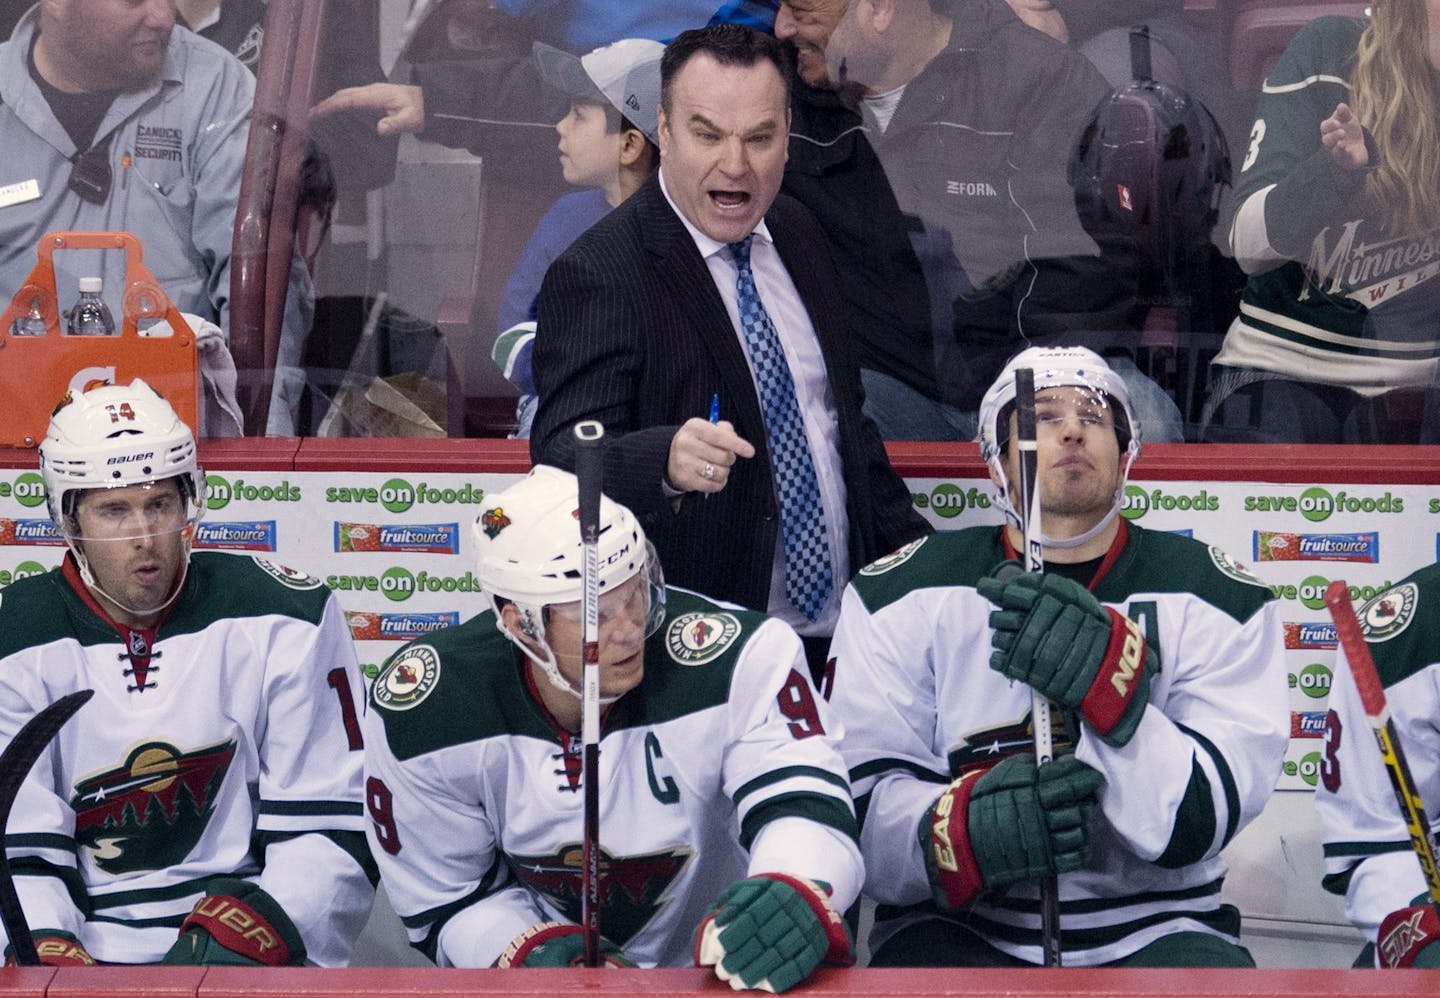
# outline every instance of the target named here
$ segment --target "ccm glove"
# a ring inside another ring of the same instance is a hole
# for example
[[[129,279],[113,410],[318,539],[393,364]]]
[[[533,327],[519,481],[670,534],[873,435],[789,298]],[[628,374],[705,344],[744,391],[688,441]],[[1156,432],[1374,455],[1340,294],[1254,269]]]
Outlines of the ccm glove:
[[[1151,672],[1157,668],[1154,654],[1134,621],[1100,604],[1084,587],[1064,577],[1046,573],[1012,573],[1003,565],[976,585],[979,593],[1000,608],[988,617],[993,630],[991,667],[1014,680],[1021,681],[1067,709],[1076,711],[1107,744],[1123,746],[1133,737],[1149,698]]]
[[[1415,900],[1421,902],[1391,913],[1383,919],[1378,930],[1376,950],[1379,966],[1383,968],[1399,967],[1440,968],[1440,906],[1428,902],[1426,894]]]
[[[936,904],[948,911],[960,910],[983,891],[1079,869],[1089,856],[1089,821],[1103,780],[1100,773],[1071,756],[1062,756],[1038,768],[1031,753],[1009,756],[987,771],[970,773],[954,781],[923,816],[917,833]]]
[[[847,923],[829,900],[829,885],[779,873],[765,873],[734,882],[721,895],[696,930],[695,965],[714,967],[716,975],[736,990],[748,988],[780,993],[804,981],[818,965],[852,966],[855,960],[853,942]]]
[[[584,966],[584,930],[580,925],[558,922],[544,922],[530,927],[515,938],[497,960],[495,966],[502,969],[517,967],[565,967]],[[608,967],[636,967],[620,948],[601,936],[601,965]]]
[[[259,886],[241,879],[222,878],[211,881],[207,896],[201,899],[181,924],[179,937],[162,959],[162,964],[193,965],[280,966],[305,964],[306,949],[298,931],[278,902]]]
[[[57,929],[43,929],[32,932],[32,937],[41,965],[58,967],[67,966],[93,966],[97,963],[73,934]],[[4,954],[6,966],[17,966],[13,945],[7,945]]]

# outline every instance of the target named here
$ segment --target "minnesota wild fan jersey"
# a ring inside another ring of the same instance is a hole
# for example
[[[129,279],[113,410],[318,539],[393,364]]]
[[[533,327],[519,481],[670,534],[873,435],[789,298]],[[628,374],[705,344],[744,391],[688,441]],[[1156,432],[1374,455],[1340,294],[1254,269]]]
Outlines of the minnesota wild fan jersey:
[[[1427,888],[1379,751],[1358,696],[1344,648],[1338,650],[1326,721],[1325,755],[1314,800],[1322,822],[1327,890],[1346,896],[1347,915],[1373,944],[1381,921],[1392,912],[1411,905]],[[1440,634],[1434,618],[1440,606],[1440,564],[1423,568],[1366,603],[1356,613],[1386,694],[1389,710],[1418,791],[1426,806],[1432,840],[1440,829]]]
[[[1342,101],[1355,106],[1349,86],[1363,20],[1322,16],[1301,28],[1266,78],[1236,192],[1237,212],[1231,241],[1238,260],[1250,274],[1237,318],[1230,329],[1215,363],[1282,373],[1294,379],[1345,386],[1369,396],[1394,387],[1429,385],[1434,378],[1440,340],[1435,318],[1440,302],[1440,228],[1395,238],[1385,231],[1377,205],[1364,193],[1362,173],[1348,172],[1333,164],[1320,139],[1320,125]]]
[[[1268,589],[1224,553],[1187,538],[1122,523],[1119,536],[1091,589],[1098,600],[1136,621],[1159,659],[1147,709],[1131,742],[1112,748],[1080,726],[1074,754],[1105,777],[1091,831],[1092,856],[1085,868],[1058,878],[1065,964],[1096,965],[1119,959],[1167,933],[1186,929],[1237,939],[1240,915],[1220,900],[1223,846],[1262,809],[1279,776],[1289,732],[1282,629]],[[930,535],[863,569],[847,588],[830,653],[835,660],[831,704],[845,729],[843,749],[860,815],[868,894],[878,902],[872,951],[911,921],[941,916],[932,902],[917,832],[922,817],[954,775],[1033,748],[1029,687],[990,669],[992,605],[974,586],[1007,556],[997,527],[978,527]],[[1023,883],[1003,893],[982,894],[960,917],[990,944],[1022,960],[1042,961],[1037,886]],[[1056,730],[1056,752],[1068,751],[1070,738]]]
[[[100,962],[158,963],[211,878],[241,876],[262,886],[294,920],[314,964],[344,965],[372,904],[375,879],[363,836],[361,735],[357,720],[363,688],[348,628],[338,604],[319,581],[260,559],[212,552],[192,553],[183,591],[156,630],[133,630],[111,623],[80,584],[72,559],[49,573],[20,580],[0,591],[0,739],[8,742],[22,723],[64,694],[93,688],[94,697],[63,727],[22,786],[4,840],[31,930],[58,929],[73,933]]]
[[[672,587],[664,625],[646,642],[643,681],[607,709],[600,745],[601,932],[641,966],[690,965],[694,928],[726,886],[754,872],[788,872],[830,883],[839,910],[854,902],[862,877],[853,807],[835,740],[841,735],[811,683],[799,640],[787,625],[752,612],[726,608]],[[582,753],[579,738],[559,729],[538,702],[526,662],[488,611],[461,625],[407,646],[394,654],[373,684],[366,722],[366,785],[372,847],[391,903],[407,927],[411,942],[443,966],[490,966],[520,932],[542,921],[581,921]]]

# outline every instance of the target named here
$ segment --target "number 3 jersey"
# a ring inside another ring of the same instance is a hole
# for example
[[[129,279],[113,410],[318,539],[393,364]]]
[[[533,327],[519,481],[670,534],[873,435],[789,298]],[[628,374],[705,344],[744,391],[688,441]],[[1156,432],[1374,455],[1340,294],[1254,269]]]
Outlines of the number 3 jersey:
[[[1427,886],[1375,738],[1361,702],[1343,647],[1337,656],[1326,721],[1325,756],[1314,800],[1322,822],[1326,867],[1325,888],[1346,897],[1347,915],[1368,940],[1374,943],[1380,923],[1390,912],[1422,902]],[[1435,609],[1440,606],[1440,565],[1429,565],[1364,604],[1357,611],[1414,784],[1425,805],[1432,839],[1440,828],[1440,632],[1435,625]]]
[[[753,612],[727,609],[681,590],[669,589],[665,623],[646,643],[643,680],[605,712],[599,749],[600,920],[602,933],[642,966],[691,964],[694,928],[726,886],[752,872],[783,871],[828,882],[842,911],[857,897],[862,877],[850,789],[834,742],[840,735],[810,682],[799,640],[788,626]],[[583,818],[582,748],[577,737],[558,729],[536,698],[531,682],[549,682],[497,628],[495,614],[489,612],[397,651],[373,685],[366,722],[366,788],[372,845],[390,901],[409,931],[411,942],[443,966],[490,966],[520,932],[542,921],[581,922]]]
[[[0,592],[0,734],[6,744],[26,720],[64,694],[91,688],[96,693],[60,731],[21,787],[5,839],[29,926],[72,932],[100,962],[157,963],[176,939],[178,927],[213,878],[239,876],[253,881],[273,896],[299,929],[312,963],[344,964],[374,900],[373,869],[363,836],[359,710],[363,690],[351,639],[339,605],[318,580],[246,555],[192,553],[182,592],[156,630],[131,630],[110,622],[80,583],[72,559],[52,572],[18,581]]]
[[[1091,858],[1081,870],[1058,877],[1065,964],[1097,965],[1124,957],[1170,931],[1201,931],[1236,939],[1239,913],[1219,899],[1225,866],[1218,853],[1262,808],[1279,777],[1289,731],[1282,631],[1266,587],[1223,553],[1190,539],[1123,524],[1091,587],[1097,600],[1136,621],[1159,660],[1147,707],[1134,737],[1123,747],[1111,747],[1070,718],[1075,756],[1105,777],[1091,829]],[[916,833],[922,817],[952,777],[1015,753],[1034,752],[1030,688],[990,668],[993,605],[976,591],[976,583],[1007,557],[998,528],[979,527],[933,535],[863,569],[847,589],[830,653],[835,661],[832,706],[846,729],[843,747],[861,817],[867,891],[879,904],[872,950],[908,921],[937,916]],[[983,895],[959,917],[992,945],[1024,961],[1041,962],[1039,895],[1034,882]],[[1065,732],[1056,731],[1056,752],[1071,750]]]

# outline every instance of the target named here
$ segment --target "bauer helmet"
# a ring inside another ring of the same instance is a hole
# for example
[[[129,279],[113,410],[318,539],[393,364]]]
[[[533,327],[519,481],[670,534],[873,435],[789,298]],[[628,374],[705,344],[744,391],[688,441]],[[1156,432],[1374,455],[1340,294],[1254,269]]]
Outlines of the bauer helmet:
[[[1021,518],[1011,502],[1003,458],[1009,432],[1009,420],[1016,394],[1015,372],[1024,368],[1033,369],[1035,394],[1057,387],[1077,387],[1092,391],[1104,405],[1112,406],[1117,443],[1122,452],[1121,475],[1112,510],[1095,528],[1078,538],[1063,540],[1044,538],[1043,544],[1053,547],[1075,546],[1094,535],[1118,512],[1131,465],[1139,455],[1141,446],[1141,427],[1132,414],[1128,387],[1095,351],[1082,347],[1030,347],[1011,359],[984,395],[979,411],[978,427],[981,456],[998,479],[999,491],[997,503],[1007,516],[1018,524]]]
[[[579,697],[580,692],[561,675],[552,649],[545,638],[545,606],[577,602],[583,598],[583,550],[578,518],[578,489],[575,474],[540,464],[523,480],[503,491],[487,494],[474,525],[480,581],[502,631],[539,665],[556,687]],[[645,630],[647,637],[657,630],[664,618],[665,594],[659,560],[634,515],[625,507],[602,495],[597,543],[598,591],[601,596],[643,572],[648,594]],[[504,602],[516,605],[521,631],[539,645],[543,658],[506,628],[500,618]]]
[[[47,494],[47,509],[57,530],[64,536],[87,584],[95,585],[79,536],[75,512],[79,496],[86,491],[148,484],[175,477],[187,510],[185,534],[186,561],[195,525],[204,513],[205,475],[198,465],[195,439],[189,427],[176,414],[168,402],[142,380],[136,379],[128,385],[105,385],[85,391],[69,391],[52,414],[46,436],[39,446],[40,470]]]

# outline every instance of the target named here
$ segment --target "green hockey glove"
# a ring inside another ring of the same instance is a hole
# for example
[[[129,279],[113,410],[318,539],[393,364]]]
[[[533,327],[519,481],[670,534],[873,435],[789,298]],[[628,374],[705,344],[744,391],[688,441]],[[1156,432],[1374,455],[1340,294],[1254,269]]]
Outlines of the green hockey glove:
[[[183,965],[304,966],[306,953],[305,946],[294,924],[275,899],[256,884],[237,878],[222,878],[211,881],[207,892],[181,924],[179,937],[162,959],[161,963]]]
[[[517,967],[569,967],[582,966],[584,962],[584,928],[571,923],[545,922],[530,927],[515,938],[497,960],[495,966],[502,969]],[[601,965],[609,967],[636,967],[635,963],[615,944],[601,937]]]
[[[921,848],[936,904],[948,911],[958,911],[984,891],[1080,869],[1088,858],[1090,819],[1103,778],[1099,772],[1068,755],[1037,768],[1034,756],[1027,753],[1010,756],[986,771],[973,771],[954,781],[923,816],[918,829]]]
[[[749,988],[781,993],[805,980],[820,963],[847,967],[854,963],[854,948],[848,925],[829,900],[829,885],[779,873],[764,873],[734,882],[721,895],[698,927],[695,936],[695,965],[714,967],[716,975],[736,989]]]
[[[74,935],[60,929],[39,929],[31,933],[40,964],[46,966],[92,966],[97,963]],[[13,945],[7,945],[4,952],[4,966],[17,966]]]
[[[1049,572],[1009,574],[1003,565],[976,585],[979,593],[1000,608],[989,615],[994,651],[989,665],[998,672],[1026,684],[1067,709],[1077,711],[1099,737],[1114,746],[1125,746],[1137,729],[1149,698],[1151,672],[1157,667],[1154,654],[1134,621],[1100,604],[1083,586]]]
[[[1383,919],[1378,930],[1376,950],[1379,966],[1385,968],[1395,967],[1440,968],[1440,906],[1428,902],[1428,895],[1422,895],[1410,906],[1391,913]]]

